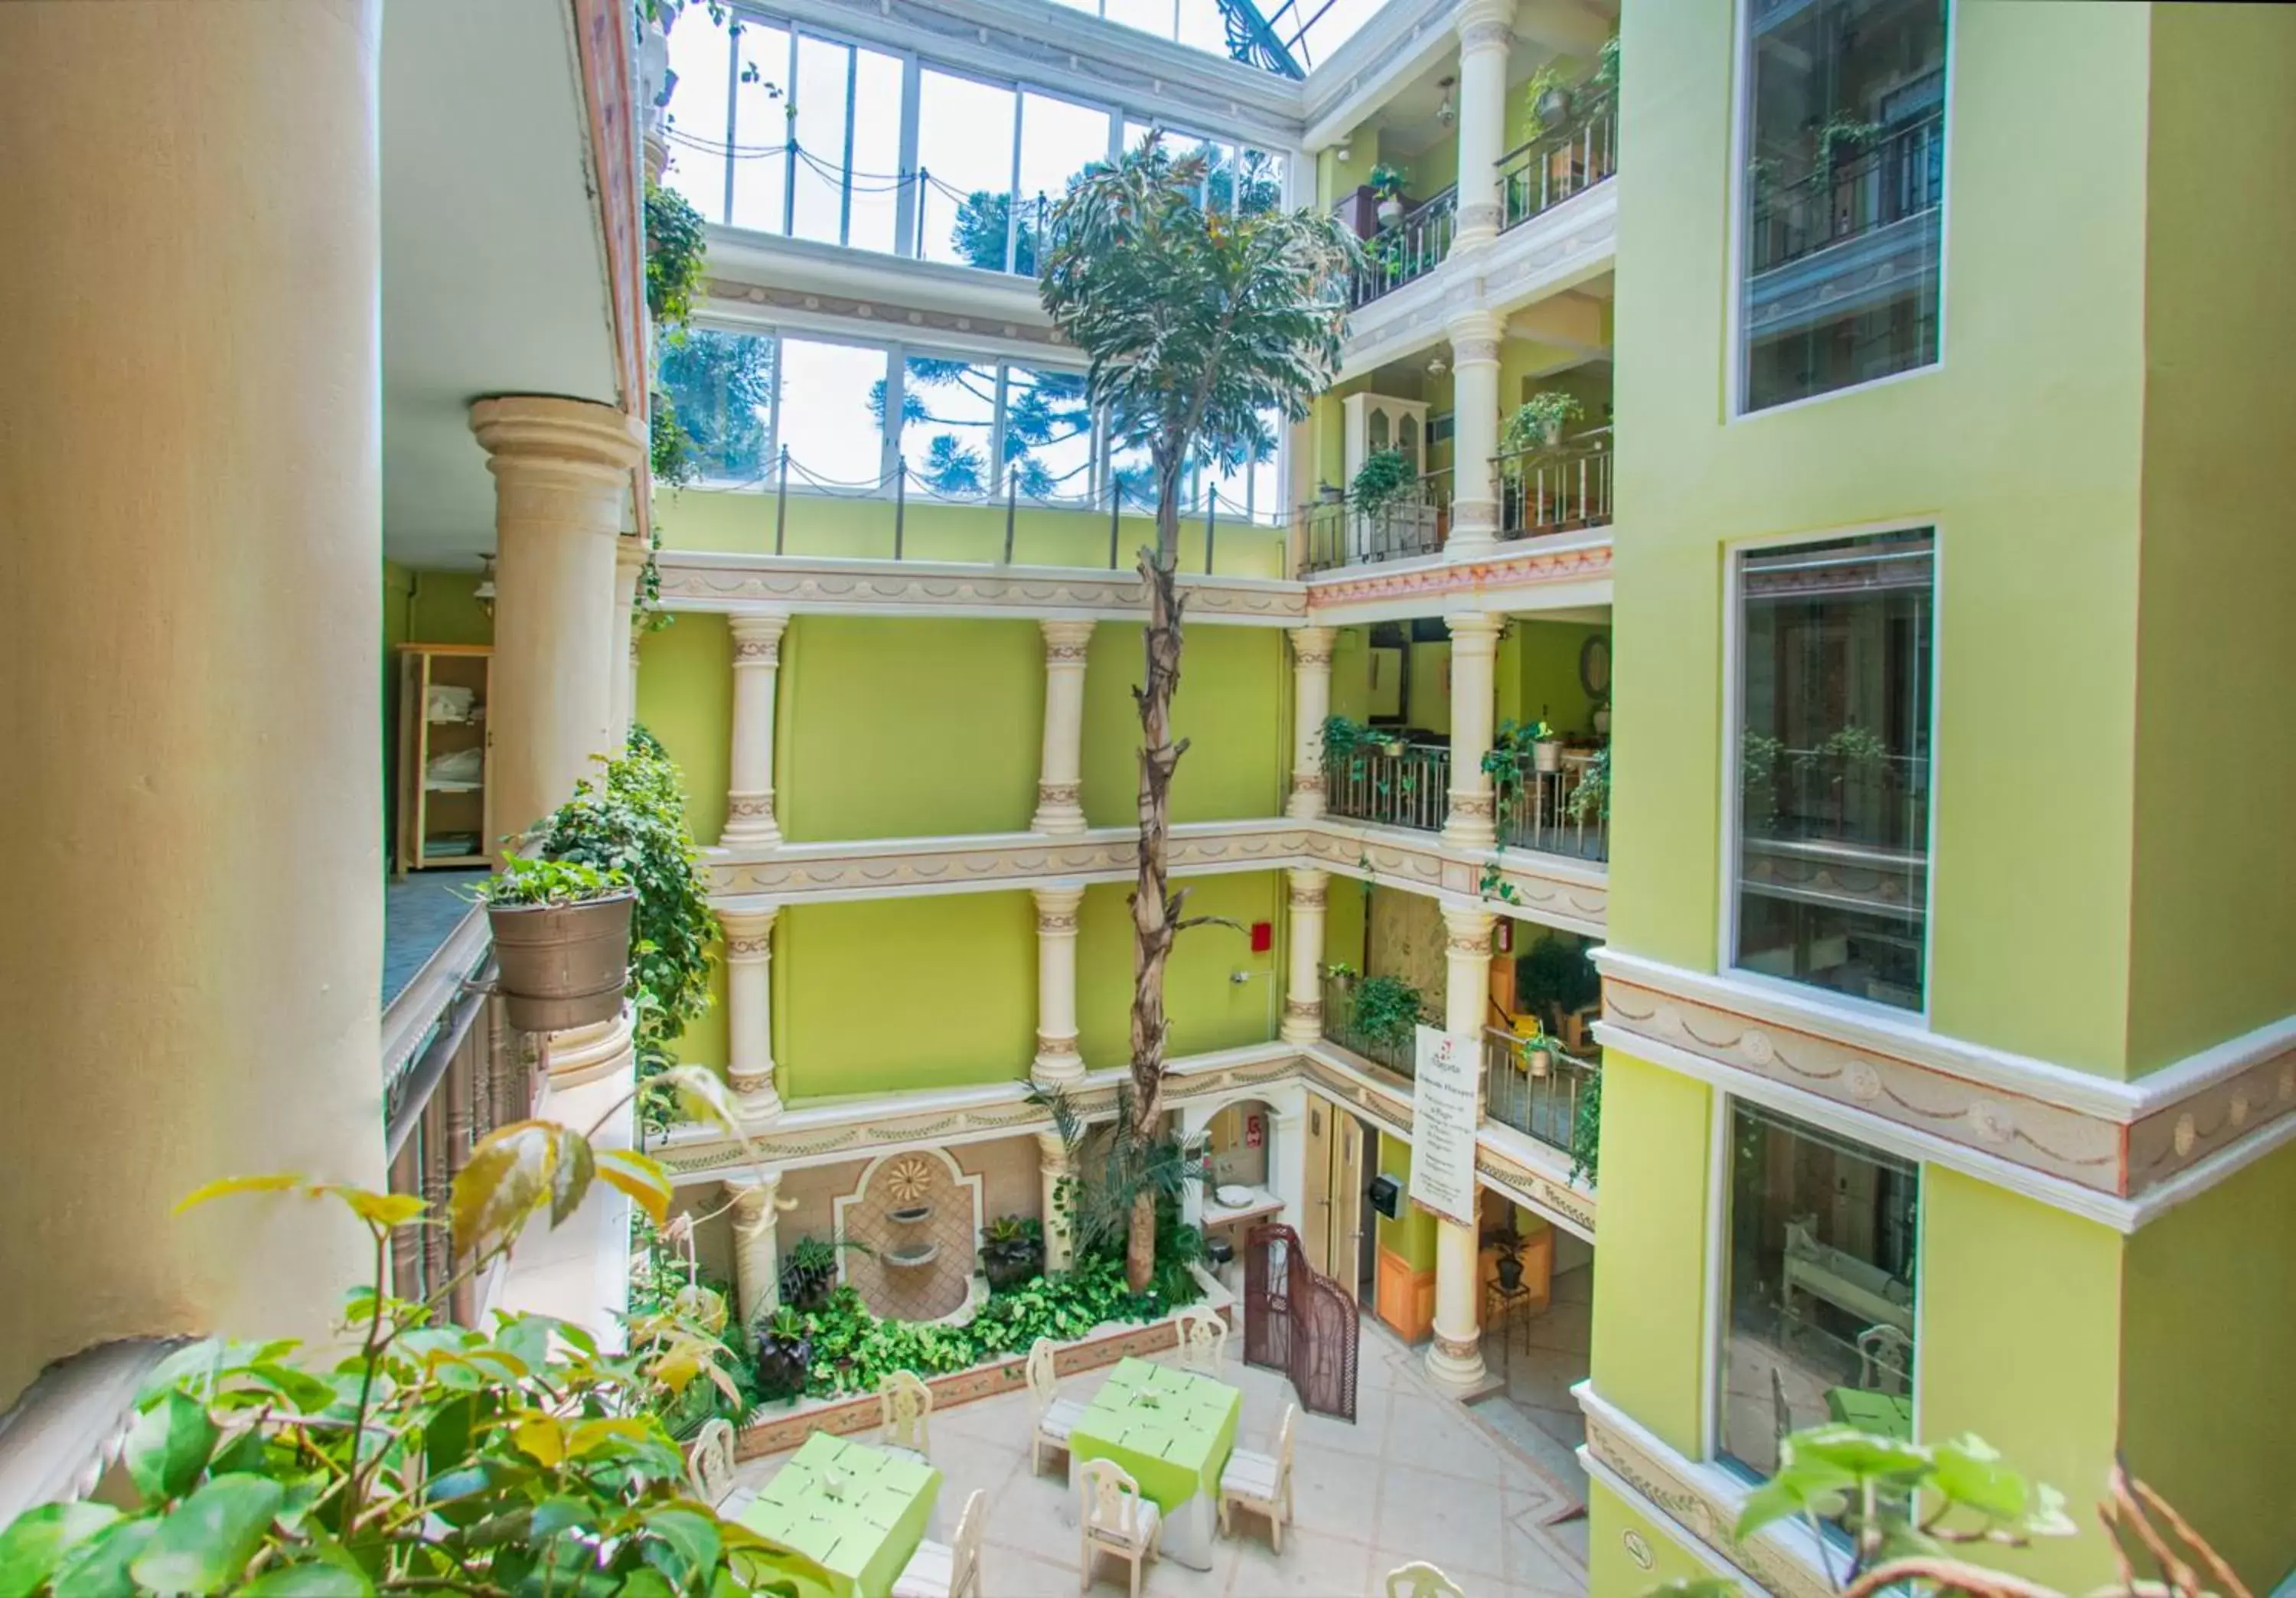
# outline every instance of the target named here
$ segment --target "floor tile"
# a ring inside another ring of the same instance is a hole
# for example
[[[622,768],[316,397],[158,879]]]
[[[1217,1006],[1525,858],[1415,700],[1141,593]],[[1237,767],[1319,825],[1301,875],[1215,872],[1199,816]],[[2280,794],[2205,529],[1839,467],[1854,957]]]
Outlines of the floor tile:
[[[1456,1577],[1467,1571],[1497,1580],[1505,1578],[1507,1534],[1500,1487],[1390,1463],[1382,1486],[1375,1542],[1378,1546],[1398,1552],[1403,1559],[1429,1559]]]

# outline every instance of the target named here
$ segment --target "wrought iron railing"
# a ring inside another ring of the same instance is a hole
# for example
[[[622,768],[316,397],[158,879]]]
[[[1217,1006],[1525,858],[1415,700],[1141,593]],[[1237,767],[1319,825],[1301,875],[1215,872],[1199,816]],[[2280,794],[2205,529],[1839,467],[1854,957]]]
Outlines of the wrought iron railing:
[[[1548,1037],[1534,1043],[1497,1027],[1485,1028],[1485,1116],[1574,1157],[1588,1143],[1587,1133],[1580,1128],[1581,1112],[1601,1071],[1599,1061],[1571,1056]]]
[[[1447,257],[1456,231],[1457,193],[1455,185],[1406,213],[1397,223],[1364,242],[1365,266],[1355,279],[1351,303],[1357,308],[1432,271]]]
[[[1325,760],[1326,807],[1331,815],[1374,824],[1438,832],[1447,817],[1451,753],[1447,747],[1398,742],[1387,749],[1357,750]]]
[[[1597,766],[1595,757],[1565,753],[1555,771],[1537,770],[1535,756],[1523,757],[1515,777],[1503,786],[1497,824],[1501,845],[1593,861],[1607,861],[1608,760]]]
[[[1336,971],[1325,975],[1323,990],[1323,1037],[1372,1062],[1406,1078],[1415,1075],[1415,1032],[1406,1032],[1398,1037],[1386,1031],[1368,1032],[1357,1021],[1355,999],[1357,987],[1363,978]]]
[[[1293,518],[1303,576],[1348,566],[1413,559],[1439,553],[1449,533],[1454,483],[1453,472],[1448,468],[1421,475],[1408,490],[1382,499],[1367,510],[1361,496],[1350,491],[1298,506]]]
[[[1606,97],[1594,111],[1573,123],[1507,152],[1498,162],[1502,192],[1501,231],[1510,229],[1539,215],[1613,176],[1617,168],[1615,105]]]
[[[1605,427],[1554,447],[1539,446],[1502,454],[1492,462],[1500,509],[1500,537],[1513,538],[1608,525],[1612,518],[1612,456],[1609,430]]]
[[[1751,272],[1761,273],[1935,208],[1941,202],[1944,180],[1944,127],[1941,111],[1897,130],[1855,154],[1835,161],[1821,154],[1816,168],[1797,180],[1770,188],[1767,164],[1757,160],[1752,175],[1755,195],[1751,215],[1749,260]]]

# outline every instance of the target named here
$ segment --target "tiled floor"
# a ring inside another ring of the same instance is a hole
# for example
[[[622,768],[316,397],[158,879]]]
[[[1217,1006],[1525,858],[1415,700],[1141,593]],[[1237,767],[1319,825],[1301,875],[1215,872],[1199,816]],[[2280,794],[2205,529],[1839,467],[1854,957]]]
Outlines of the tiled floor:
[[[1379,1598],[1386,1571],[1417,1558],[1438,1563],[1473,1598],[1557,1598],[1587,1591],[1583,1541],[1545,1524],[1570,1507],[1567,1491],[1508,1446],[1472,1412],[1441,1396],[1422,1373],[1419,1356],[1367,1321],[1362,1334],[1357,1424],[1303,1414],[1295,1440],[1296,1518],[1280,1554],[1272,1552],[1264,1523],[1242,1515],[1236,1537],[1218,1540],[1210,1572],[1196,1572],[1166,1560],[1150,1567],[1143,1592],[1172,1598]],[[984,1598],[1069,1598],[1080,1591],[1078,1542],[1060,1464],[1048,1458],[1042,1476],[1031,1474],[1028,1451],[1033,1419],[1026,1394],[1021,1393],[949,1409],[931,1418],[932,1461],[945,1474],[939,1503],[946,1534],[972,1489],[989,1491],[982,1569]],[[1292,1391],[1280,1374],[1237,1364],[1233,1345],[1225,1377],[1244,1393],[1238,1446],[1267,1447]],[[1103,1560],[1092,1593],[1123,1593],[1128,1574],[1121,1561]],[[1096,1372],[1063,1383],[1064,1395],[1087,1399],[1103,1377]],[[745,1465],[741,1479],[751,1487],[770,1477],[779,1457]]]
[[[1481,1406],[1495,1427],[1558,1479],[1583,1506],[1587,1479],[1573,1452],[1585,1441],[1584,1416],[1569,1389],[1587,1376],[1591,1335],[1592,1267],[1584,1266],[1558,1274],[1552,1282],[1550,1307],[1539,1315],[1486,1331],[1484,1351],[1488,1369],[1505,1381],[1505,1394]],[[1574,1528],[1557,1528],[1564,1535],[1583,1537],[1583,1520]]]

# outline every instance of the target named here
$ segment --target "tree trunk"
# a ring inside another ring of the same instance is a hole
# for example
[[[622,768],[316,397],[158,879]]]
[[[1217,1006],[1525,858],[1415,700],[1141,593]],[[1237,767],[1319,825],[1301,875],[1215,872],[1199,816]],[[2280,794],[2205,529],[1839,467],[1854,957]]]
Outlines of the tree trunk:
[[[1140,757],[1138,871],[1131,900],[1135,935],[1135,985],[1129,1038],[1134,1104],[1132,1133],[1136,1154],[1157,1137],[1168,1028],[1164,1003],[1164,976],[1182,901],[1168,890],[1169,791],[1173,773],[1186,745],[1171,736],[1171,701],[1178,682],[1182,646],[1181,606],[1175,582],[1178,537],[1177,485],[1185,450],[1176,446],[1156,450],[1158,537],[1155,549],[1143,551],[1140,566],[1149,601],[1144,686],[1135,691],[1144,735]],[[1127,1276],[1132,1291],[1144,1291],[1153,1271],[1156,1220],[1153,1194],[1144,1190],[1136,1198],[1128,1234]]]

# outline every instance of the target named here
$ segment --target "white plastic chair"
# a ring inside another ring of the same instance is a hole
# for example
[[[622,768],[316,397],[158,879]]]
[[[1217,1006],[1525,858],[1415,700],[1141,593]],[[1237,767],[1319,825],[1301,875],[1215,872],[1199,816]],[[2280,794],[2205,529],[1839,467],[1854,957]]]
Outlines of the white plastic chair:
[[[1277,1434],[1273,1454],[1263,1454],[1240,1449],[1233,1450],[1221,1476],[1219,1487],[1219,1521],[1224,1536],[1231,1532],[1230,1504],[1264,1515],[1270,1524],[1273,1550],[1280,1553],[1283,1528],[1292,1515],[1292,1474],[1297,1405],[1287,1405]]]
[[[1227,1324],[1217,1313],[1196,1306],[1182,1310],[1176,1318],[1178,1340],[1179,1362],[1182,1368],[1216,1378],[1221,1375],[1228,1332]]]
[[[980,1598],[980,1553],[985,1518],[985,1489],[973,1490],[963,1509],[953,1545],[945,1545],[929,1540],[921,1543],[890,1588],[890,1598]]]
[[[698,1499],[714,1507],[722,1505],[733,1492],[735,1483],[735,1437],[732,1424],[721,1418],[706,1422],[687,1451],[688,1476]]]
[[[1036,1421],[1031,1449],[1032,1474],[1041,1471],[1041,1455],[1047,1447],[1064,1455],[1069,1449],[1070,1434],[1086,1412],[1084,1404],[1058,1398],[1054,1342],[1047,1337],[1036,1340],[1028,1356],[1026,1375]]]
[[[1390,1571],[1385,1578],[1385,1598],[1466,1598],[1464,1591],[1436,1566],[1423,1561],[1414,1561]]]
[[[1131,1565],[1130,1598],[1139,1598],[1144,1561],[1157,1556],[1160,1545],[1161,1519],[1159,1506],[1141,1495],[1136,1480],[1111,1461],[1098,1458],[1086,1463],[1081,1471],[1081,1590],[1091,1589],[1095,1553],[1107,1553],[1127,1560]]]
[[[887,1373],[879,1389],[881,1405],[881,1446],[891,1451],[910,1455],[920,1463],[930,1463],[929,1422],[934,1402],[930,1388],[912,1372],[896,1371]]]

